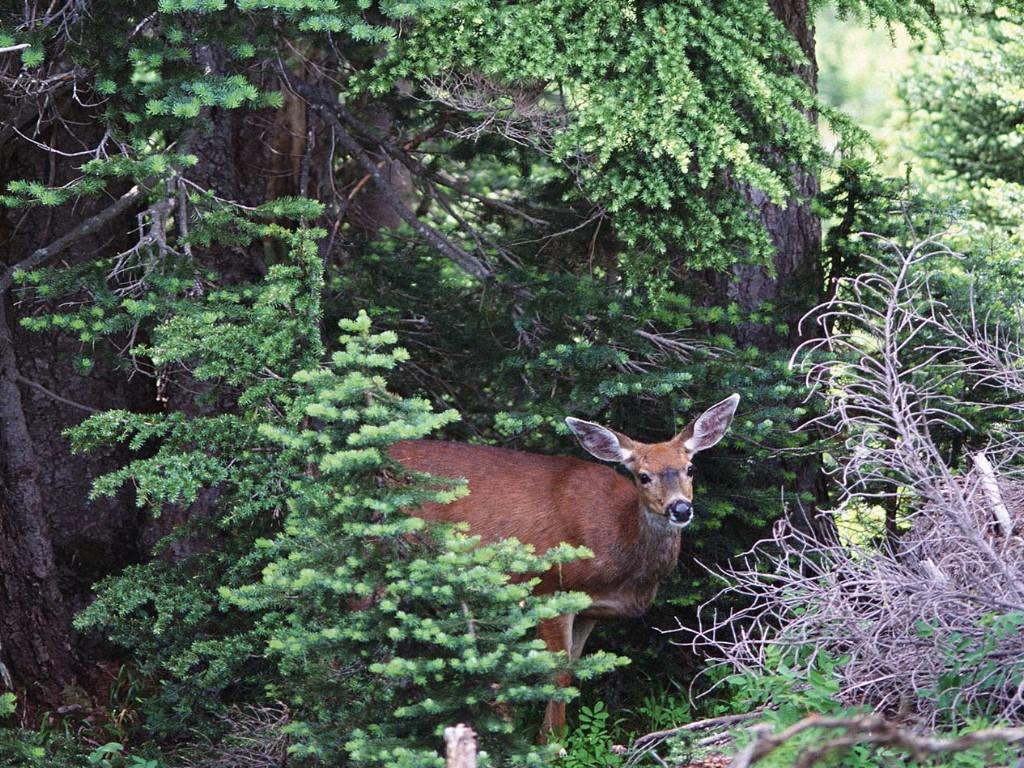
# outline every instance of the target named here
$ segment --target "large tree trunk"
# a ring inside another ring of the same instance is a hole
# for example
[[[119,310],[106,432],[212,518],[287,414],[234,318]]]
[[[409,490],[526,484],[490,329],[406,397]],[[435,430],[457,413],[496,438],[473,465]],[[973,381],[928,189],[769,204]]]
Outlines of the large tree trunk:
[[[72,456],[63,430],[81,421],[91,408],[130,408],[142,411],[152,403],[152,389],[142,376],[126,383],[123,371],[104,364],[102,350],[94,350],[95,370],[85,377],[74,372],[72,360],[82,347],[76,338],[54,333],[34,333],[19,327],[19,319],[34,308],[15,305],[17,291],[0,291],[0,693],[12,686],[29,709],[54,708],[90,689],[91,668],[78,663],[79,640],[69,622],[74,611],[84,605],[93,582],[137,559],[138,513],[126,497],[89,501],[91,480],[124,462],[119,451],[103,456]],[[114,208],[105,197],[78,201],[72,214],[50,208],[0,209],[0,275],[38,249],[58,241],[99,212]],[[28,143],[11,131],[0,130],[0,189],[15,179],[40,179],[57,187],[79,177],[78,163]],[[108,220],[63,246],[59,257],[72,263],[89,257],[99,249],[120,250],[134,222],[135,199]],[[0,113],[23,115],[18,129],[59,152],[81,148],[55,120],[39,120],[38,104],[0,100]],[[99,140],[103,127],[87,112],[57,93],[52,99],[82,141]]]
[[[817,174],[795,166],[791,171],[796,195],[783,206],[774,205],[760,190],[748,187],[743,189],[752,209],[756,210],[774,245],[774,274],[762,266],[736,265],[726,288],[726,296],[745,310],[752,311],[769,301],[780,308],[788,329],[784,334],[770,325],[747,323],[739,329],[738,341],[768,350],[791,348],[800,340],[798,327],[800,318],[823,297],[824,280],[820,258],[821,244],[821,222],[811,209],[811,202],[820,190]],[[768,0],[772,10],[799,42],[810,63],[793,67],[813,91],[817,89],[817,70],[815,58],[813,27],[807,0]],[[808,121],[816,121],[816,114],[807,114]]]
[[[780,351],[794,348],[806,338],[800,334],[813,330],[809,325],[800,329],[800,319],[824,298],[825,285],[821,260],[821,222],[811,209],[811,202],[821,189],[816,173],[795,166],[791,172],[796,195],[783,206],[775,205],[759,190],[748,187],[743,190],[752,209],[756,210],[774,245],[774,273],[763,266],[736,265],[720,290],[728,301],[734,302],[746,312],[754,311],[764,303],[771,302],[780,314],[786,330],[777,329],[773,324],[745,323],[737,330],[737,339],[741,344],[755,346],[764,351]],[[817,68],[815,58],[813,20],[807,0],[769,0],[769,6],[799,43],[808,60],[807,64],[794,65],[794,70],[813,90],[817,90]],[[829,519],[815,517],[826,498],[820,456],[800,457],[797,467],[792,467],[797,477],[795,491],[814,498],[814,503],[791,511],[798,525],[810,532],[821,533],[832,529]],[[816,122],[817,116],[810,112],[806,119]]]
[[[68,615],[58,584],[58,576],[47,515],[38,483],[39,463],[25,418],[19,386],[18,363],[2,297],[0,301],[0,448],[2,452],[2,495],[0,501],[0,674],[2,685],[26,692],[28,699],[49,704],[57,703],[62,690],[75,679],[75,665],[69,636]]]

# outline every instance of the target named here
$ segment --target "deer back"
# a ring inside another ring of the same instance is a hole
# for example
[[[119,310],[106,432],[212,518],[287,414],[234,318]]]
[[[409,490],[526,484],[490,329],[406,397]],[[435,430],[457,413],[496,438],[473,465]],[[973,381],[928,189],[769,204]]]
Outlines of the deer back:
[[[471,533],[487,541],[513,537],[543,552],[561,542],[589,548],[595,557],[569,563],[542,575],[538,591],[577,590],[592,595],[597,613],[607,603],[607,615],[639,615],[651,601],[658,581],[674,567],[681,541],[677,531],[647,531],[644,526],[635,484],[609,467],[567,457],[547,456],[498,448],[437,441],[402,441],[391,447],[390,456],[409,469],[447,478],[466,478],[470,494],[450,504],[429,504],[414,513],[428,520],[468,523]]]

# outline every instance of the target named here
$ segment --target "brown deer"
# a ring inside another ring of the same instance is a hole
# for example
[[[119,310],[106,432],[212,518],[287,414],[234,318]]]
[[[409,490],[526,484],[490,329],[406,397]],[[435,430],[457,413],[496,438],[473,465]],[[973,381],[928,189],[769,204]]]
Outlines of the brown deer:
[[[403,441],[392,446],[391,456],[409,469],[468,481],[469,495],[447,505],[431,504],[416,512],[424,519],[468,523],[470,532],[488,541],[514,537],[542,552],[562,542],[587,547],[595,555],[543,573],[535,592],[580,591],[589,595],[592,603],[584,612],[547,621],[540,626],[540,635],[551,651],[565,651],[571,660],[578,659],[596,620],[642,616],[653,600],[659,583],[676,567],[683,529],[693,520],[693,455],[718,443],[729,427],[740,398],[734,394],[709,409],[667,443],[643,444],[595,423],[567,417],[566,422],[586,450],[598,459],[623,464],[633,476],[633,482],[609,467],[566,457],[540,455],[492,447],[433,441]],[[564,728],[565,703],[549,702],[544,724],[545,732]],[[558,683],[567,685],[569,678],[563,674]]]

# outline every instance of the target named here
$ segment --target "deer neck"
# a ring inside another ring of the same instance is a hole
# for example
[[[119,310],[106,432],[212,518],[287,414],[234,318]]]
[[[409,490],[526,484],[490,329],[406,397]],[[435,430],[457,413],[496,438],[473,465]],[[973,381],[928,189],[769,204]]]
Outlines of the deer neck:
[[[679,538],[680,528],[670,524],[666,515],[650,511],[641,501],[639,505],[638,522],[638,539],[654,542],[667,539]]]
[[[648,564],[655,574],[655,578],[661,578],[675,568],[681,542],[681,528],[671,525],[665,515],[651,512],[641,502],[639,506],[636,545],[637,562]]]

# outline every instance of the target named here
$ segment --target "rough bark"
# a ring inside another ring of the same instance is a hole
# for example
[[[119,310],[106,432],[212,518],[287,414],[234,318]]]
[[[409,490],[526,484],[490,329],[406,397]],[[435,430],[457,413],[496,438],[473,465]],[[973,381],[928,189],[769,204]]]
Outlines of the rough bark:
[[[811,202],[821,189],[816,173],[794,166],[791,173],[796,194],[784,206],[774,205],[761,190],[749,187],[743,190],[752,209],[756,210],[774,245],[774,274],[764,266],[736,265],[726,289],[726,296],[745,310],[752,311],[769,300],[781,308],[788,330],[784,335],[769,325],[747,323],[739,329],[738,341],[765,349],[791,348],[799,339],[798,324],[800,318],[822,298],[824,279],[820,261],[821,241],[821,223],[811,209]],[[807,0],[770,0],[769,5],[803,49],[809,63],[794,66],[794,70],[814,91],[818,87],[812,19]],[[808,114],[808,120],[816,122],[816,115]]]
[[[37,308],[30,302],[18,305],[12,267],[54,266],[59,260],[77,263],[100,254],[116,253],[133,244],[134,212],[145,203],[144,190],[112,189],[112,196],[78,201],[72,209],[0,209],[0,315],[0,692],[14,686],[29,707],[56,708],[77,688],[91,692],[91,666],[76,663],[76,657],[92,660],[103,654],[86,645],[99,638],[80,638],[70,627],[70,617],[89,602],[93,583],[145,557],[149,547],[175,524],[210,509],[216,491],[206,494],[193,509],[172,510],[156,521],[136,509],[129,492],[112,499],[88,500],[92,480],[126,462],[128,451],[114,449],[104,454],[71,455],[64,430],[82,421],[90,409],[156,410],[155,381],[140,375],[128,380],[101,346],[92,353],[95,369],[84,377],[71,364],[82,346],[72,337],[58,333],[33,333],[19,327],[19,319]],[[247,114],[213,108],[198,121],[189,148],[202,159],[189,178],[227,198],[252,206],[280,194],[297,194],[304,185],[314,189],[328,162],[316,156],[307,162],[303,131],[306,105],[284,116],[270,109]],[[71,152],[99,142],[104,122],[68,100],[58,100],[55,107],[66,121],[63,126],[29,100],[15,103],[0,95],[0,110],[42,146],[29,145],[5,125],[0,130],[0,190],[13,179],[40,179],[57,187],[77,177],[80,160],[46,152],[45,147]],[[258,279],[265,271],[260,249],[221,248],[205,251],[202,258],[230,284]],[[192,414],[200,411],[191,392],[171,388],[169,406]]]
[[[29,699],[47,703],[58,702],[62,690],[75,679],[75,662],[71,647],[67,611],[58,584],[58,575],[46,511],[39,485],[39,462],[26,422],[18,380],[18,363],[5,308],[0,302],[0,448],[2,452],[2,494],[0,498],[0,662],[0,680],[4,686],[27,692]]]
[[[88,501],[91,480],[123,462],[121,454],[73,456],[63,431],[88,415],[86,407],[144,409],[153,401],[148,382],[140,377],[127,383],[123,372],[105,364],[98,350],[96,367],[87,377],[76,374],[71,363],[82,345],[66,335],[32,333],[18,326],[20,318],[33,310],[30,304],[16,305],[17,294],[11,291],[12,266],[50,266],[59,258],[73,263],[89,257],[99,248],[119,250],[142,195],[115,190],[114,197],[80,201],[71,216],[40,208],[0,210],[0,291],[0,665],[0,691],[13,686],[28,709],[55,707],[89,687],[90,668],[77,662],[81,643],[69,624],[72,613],[86,603],[91,583],[137,559],[138,514],[126,498]],[[0,134],[0,189],[13,179],[36,178],[58,186],[78,176],[77,162],[28,144],[11,132]],[[43,145],[66,151],[81,147],[59,126],[45,120],[22,127]],[[85,141],[98,140],[102,129],[82,110],[62,102],[63,115]],[[27,101],[18,108],[0,100],[0,111],[24,112]]]
[[[770,301],[777,309],[787,330],[776,329],[772,324],[744,323],[737,329],[736,337],[741,344],[754,346],[764,351],[776,351],[793,348],[806,339],[801,336],[800,319],[824,298],[825,283],[821,261],[821,223],[811,208],[812,199],[821,191],[815,171],[793,166],[792,173],[794,196],[784,205],[773,204],[762,191],[749,187],[742,189],[752,210],[756,210],[774,245],[773,270],[763,266],[736,265],[719,285],[719,294],[748,313]],[[770,7],[801,46],[808,60],[806,64],[794,64],[793,69],[814,91],[817,87],[817,67],[815,59],[813,17],[807,0],[769,0]],[[811,506],[792,511],[804,530],[821,532],[830,526],[830,521],[814,516],[826,500],[826,487],[822,473],[820,456],[803,457],[792,468],[796,475],[796,492],[811,496],[815,501]],[[808,113],[807,120],[816,121],[816,114]]]

